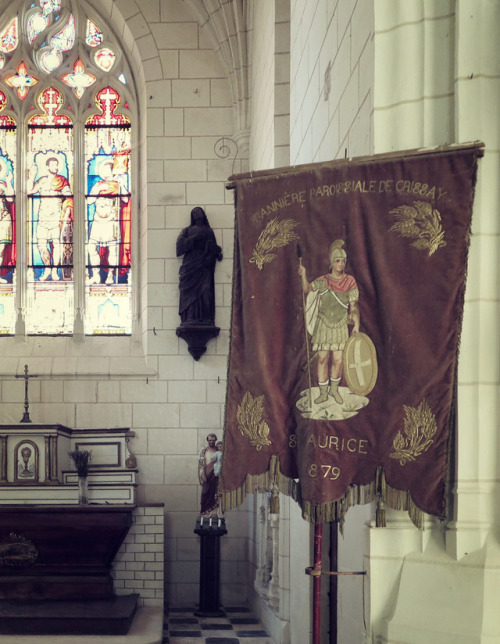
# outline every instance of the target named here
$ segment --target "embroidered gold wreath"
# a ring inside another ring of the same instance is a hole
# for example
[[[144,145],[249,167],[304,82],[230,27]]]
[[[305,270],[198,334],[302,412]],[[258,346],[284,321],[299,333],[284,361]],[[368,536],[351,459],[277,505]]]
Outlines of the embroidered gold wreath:
[[[437,425],[435,417],[425,399],[415,408],[404,405],[406,417],[404,421],[404,431],[398,433],[393,442],[394,452],[390,454],[391,458],[398,459],[401,466],[405,465],[409,462],[415,461],[418,457],[429,449],[433,442],[433,438],[437,430]]]
[[[240,433],[249,440],[251,445],[256,447],[259,452],[263,446],[272,444],[268,437],[270,430],[268,425],[263,419],[263,406],[264,396],[258,396],[254,398],[250,392],[246,392],[241,403],[238,407],[236,416]]]
[[[252,256],[249,260],[250,263],[255,263],[261,271],[265,263],[270,263],[276,256],[271,250],[286,246],[289,242],[300,239],[294,229],[300,224],[292,219],[279,220],[278,218],[273,218],[266,226],[260,234],[255,247],[253,251]]]
[[[411,245],[417,249],[427,251],[429,257],[440,248],[446,245],[444,238],[444,233],[441,223],[441,216],[438,210],[432,208],[429,203],[422,201],[414,201],[413,206],[409,205],[403,205],[390,211],[390,213],[396,217],[397,221],[390,227],[389,231],[397,233],[400,237],[417,238]]]

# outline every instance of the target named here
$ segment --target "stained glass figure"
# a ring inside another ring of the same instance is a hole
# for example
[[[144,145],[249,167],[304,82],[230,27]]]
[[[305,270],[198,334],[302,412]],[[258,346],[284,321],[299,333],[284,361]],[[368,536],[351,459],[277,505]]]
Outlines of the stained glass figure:
[[[87,172],[87,254],[88,258],[87,273],[87,325],[92,333],[130,333],[131,289],[130,283],[131,245],[130,141],[130,120],[124,115],[115,112],[120,102],[120,95],[110,86],[97,93],[96,102],[100,112],[87,120],[85,135],[85,153]]]
[[[18,20],[17,16],[12,19],[0,33],[0,51],[7,54],[13,52],[17,48],[19,40],[18,31]]]
[[[14,180],[16,155],[16,123],[13,117],[2,114],[7,104],[6,95],[0,91],[0,334],[14,333],[15,323],[15,279],[16,257],[16,229],[15,206],[15,184]]]
[[[73,67],[73,73],[64,74],[60,79],[73,90],[76,96],[79,100],[82,97],[85,90],[96,82],[96,77],[93,75],[85,72],[85,68],[81,59],[78,59]]]
[[[37,78],[28,74],[28,68],[22,60],[17,69],[17,73],[9,75],[5,79],[5,83],[9,86],[15,89],[17,96],[22,100],[24,100],[28,94],[30,88],[39,82]]]
[[[91,19],[87,19],[86,30],[86,35],[85,40],[86,44],[92,47],[96,47],[100,45],[103,41],[103,33]]]
[[[47,87],[40,95],[37,102],[42,113],[32,116],[28,123],[29,133],[26,159],[28,169],[27,191],[29,199],[28,217],[28,298],[31,304],[27,318],[27,327],[29,333],[71,333],[73,320],[73,239],[74,205],[72,189],[73,163],[73,131],[71,118],[57,114],[63,103],[62,94],[54,87]]]
[[[94,59],[96,64],[102,71],[109,72],[113,66],[116,58],[115,53],[111,49],[103,47],[95,52]]]

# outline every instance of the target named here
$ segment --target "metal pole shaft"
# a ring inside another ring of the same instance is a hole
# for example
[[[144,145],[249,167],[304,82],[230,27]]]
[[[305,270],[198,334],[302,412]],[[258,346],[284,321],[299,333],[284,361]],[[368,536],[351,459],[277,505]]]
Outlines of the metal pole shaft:
[[[313,577],[313,631],[312,644],[321,644],[321,574]],[[314,540],[314,571],[321,571],[322,563],[322,546],[323,526],[320,524],[315,525]]]
[[[337,644],[338,632],[338,575],[330,575],[330,582],[330,644]],[[330,572],[338,572],[338,522],[335,521],[330,524]]]
[[[305,336],[306,350],[307,360],[308,382],[309,387],[308,391],[309,409],[312,409],[312,393],[311,370],[310,365],[311,361],[310,354],[308,337],[307,326],[307,319],[306,308],[305,295],[302,287],[302,300],[303,306],[304,324]],[[299,257],[299,263],[302,267],[302,259],[303,258]]]

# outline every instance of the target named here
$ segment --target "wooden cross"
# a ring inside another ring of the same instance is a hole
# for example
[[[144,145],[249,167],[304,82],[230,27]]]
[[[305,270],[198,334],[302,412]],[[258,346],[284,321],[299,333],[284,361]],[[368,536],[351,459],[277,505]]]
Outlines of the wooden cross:
[[[22,418],[20,422],[23,423],[30,423],[31,421],[29,415],[28,387],[29,382],[29,378],[35,378],[39,376],[34,374],[28,375],[28,366],[29,365],[25,364],[24,373],[23,375],[15,375],[16,378],[25,378],[25,395],[24,408],[25,410]]]

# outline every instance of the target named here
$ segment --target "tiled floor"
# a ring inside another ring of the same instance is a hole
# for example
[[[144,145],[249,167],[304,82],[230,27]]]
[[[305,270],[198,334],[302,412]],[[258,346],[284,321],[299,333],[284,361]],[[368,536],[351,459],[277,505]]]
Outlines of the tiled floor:
[[[273,644],[273,640],[259,622],[246,608],[223,608],[224,615],[220,617],[197,617],[192,610],[170,609],[169,614],[165,616],[163,644]]]

